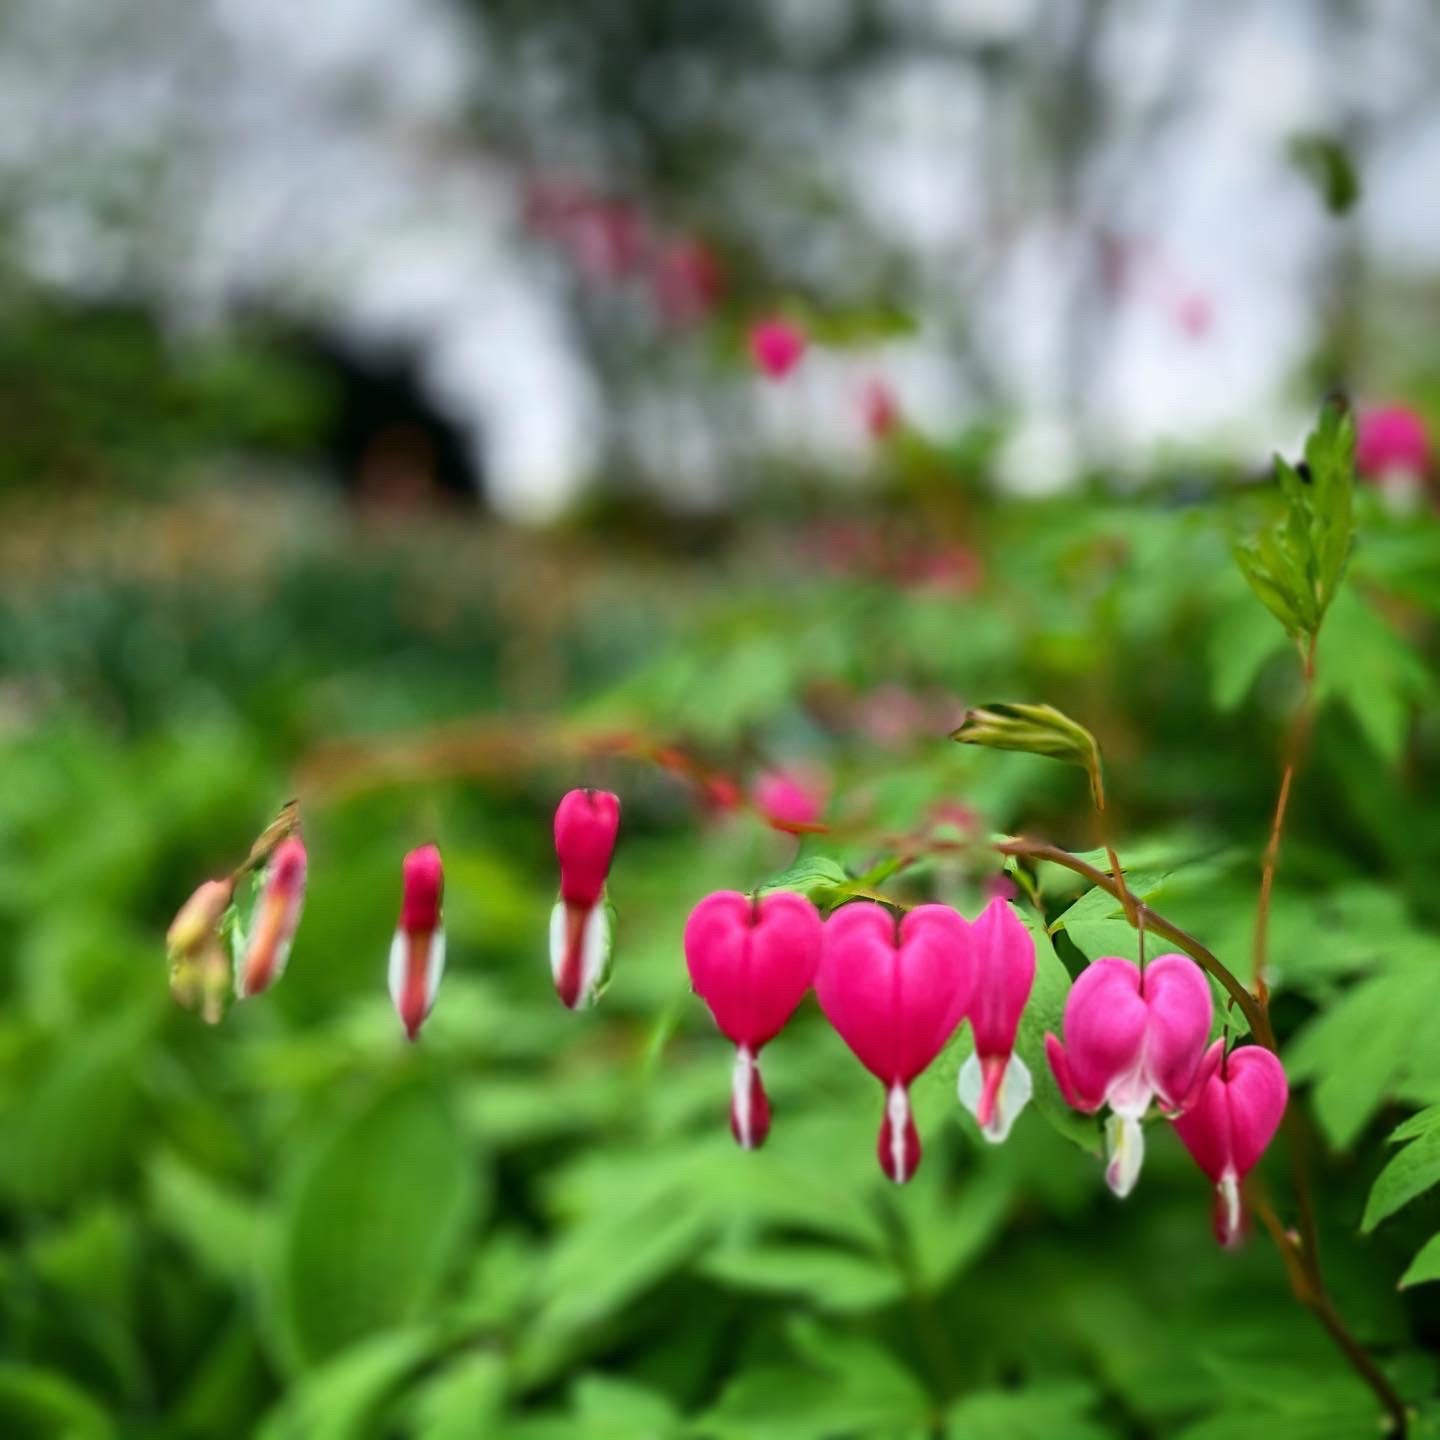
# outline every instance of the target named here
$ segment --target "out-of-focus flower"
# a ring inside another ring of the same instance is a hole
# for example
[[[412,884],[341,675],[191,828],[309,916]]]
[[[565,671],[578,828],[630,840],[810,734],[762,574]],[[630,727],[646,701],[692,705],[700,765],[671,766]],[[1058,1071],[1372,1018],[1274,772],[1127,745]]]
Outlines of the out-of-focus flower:
[[[1367,478],[1378,479],[1392,473],[1400,473],[1422,478],[1430,471],[1431,449],[1424,421],[1414,410],[1401,406],[1390,406],[1362,412],[1358,421],[1356,464],[1358,471]]]
[[[791,892],[777,891],[754,898],[737,892],[717,892],[706,897],[693,909],[684,930],[684,950],[693,987],[710,1009],[720,1031],[737,1047],[732,1079],[731,1128],[736,1141],[745,1149],[759,1148],[769,1132],[770,1108],[758,1067],[758,1052],[782,1029],[813,982],[820,955],[822,927],[818,913],[806,898]]]
[[[439,849],[432,844],[408,852],[402,864],[402,901],[399,921],[389,953],[388,984],[393,1003],[409,1040],[416,1041],[422,1024],[433,1007],[445,966],[446,944],[442,920],[443,868]]]
[[[277,846],[265,869],[261,892],[237,968],[235,989],[242,999],[265,992],[283,974],[303,908],[307,874],[307,854],[302,839],[292,835]]]
[[[782,830],[799,831],[818,825],[823,811],[826,797],[826,788],[823,778],[815,773],[792,769],[765,772],[757,779],[754,789],[754,803],[771,827]]]
[[[571,1010],[589,1003],[602,987],[607,975],[612,939],[608,906],[602,902],[619,826],[620,801],[613,793],[591,789],[578,789],[567,792],[557,808],[554,823],[554,839],[561,872],[560,898],[551,914],[550,947],[552,972],[560,1000]]]
[[[1128,960],[1112,957],[1097,959],[1082,972],[1068,995],[1063,1018],[1064,1045],[1052,1033],[1046,1036],[1047,1059],[1066,1102],[1086,1114],[1108,1105],[1106,1181],[1114,1193],[1123,1198],[1135,1187],[1143,1160],[1143,1131],[1140,1123],[1153,1098],[1171,1116],[1189,1108],[1220,1061],[1223,1040],[1205,1049],[1212,1018],[1212,997],[1204,973],[1186,955],[1168,954],[1151,961],[1143,973]]]
[[[867,382],[861,396],[861,405],[866,431],[873,440],[882,441],[890,437],[899,426],[901,413],[898,396],[886,380],[875,378]]]
[[[225,998],[230,988],[230,963],[220,931],[221,922],[233,896],[233,881],[227,878],[207,880],[190,896],[172,921],[166,936],[171,994],[186,1009],[199,1009],[207,1023],[217,1023],[223,1015]]]
[[[704,239],[686,237],[665,243],[655,258],[651,278],[656,305],[662,317],[672,326],[682,327],[701,322],[713,311],[724,290],[724,276],[718,257]]]
[[[1201,291],[1190,291],[1179,296],[1175,303],[1174,310],[1176,324],[1187,337],[1196,341],[1206,338],[1212,330],[1214,322],[1214,307],[1209,297]]]
[[[911,1111],[908,1087],[938,1055],[963,1018],[973,992],[974,968],[967,923],[953,910],[941,905],[920,905],[899,918],[875,902],[855,902],[834,912],[825,924],[815,990],[824,1014],[859,1060],[886,1088],[886,1106],[876,1148],[883,1173],[898,1184],[909,1180],[920,1163],[921,1145]]]
[[[960,1068],[957,1087],[960,1101],[975,1117],[986,1140],[1002,1143],[1034,1091],[1028,1066],[1013,1052],[1017,1029],[1032,988],[1036,966],[1034,940],[1006,901],[994,898],[969,929],[975,975],[974,989],[967,1009],[976,1048]]]
[[[796,324],[783,318],[775,317],[755,322],[749,331],[749,345],[752,358],[757,368],[772,379],[779,379],[788,375],[800,362],[806,349],[806,338],[803,330]]]
[[[1194,1104],[1173,1122],[1180,1139],[1216,1188],[1213,1217],[1216,1237],[1227,1248],[1237,1245],[1243,1235],[1243,1213],[1240,1201],[1240,1183],[1260,1159],[1280,1124],[1288,1099],[1288,1082],[1279,1059],[1267,1049],[1252,1045],[1230,1052],[1206,1082]]]

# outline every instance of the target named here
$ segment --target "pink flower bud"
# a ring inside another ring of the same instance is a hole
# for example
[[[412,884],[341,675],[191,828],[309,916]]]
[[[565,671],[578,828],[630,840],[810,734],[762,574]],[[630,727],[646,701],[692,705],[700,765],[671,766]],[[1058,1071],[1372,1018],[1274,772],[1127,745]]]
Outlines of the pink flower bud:
[[[1240,1203],[1240,1184],[1268,1147],[1284,1114],[1288,1098],[1288,1084],[1280,1060],[1268,1050],[1252,1044],[1231,1052],[1204,1084],[1195,1103],[1173,1122],[1176,1132],[1201,1169],[1216,1186],[1214,1225],[1217,1238],[1227,1249],[1237,1244],[1243,1236],[1243,1214]]]
[[[894,433],[900,423],[900,406],[894,391],[886,381],[877,378],[868,382],[862,394],[862,409],[866,431],[875,441],[883,441]]]
[[[602,987],[608,968],[612,939],[608,908],[601,903],[619,827],[620,801],[613,793],[586,788],[569,791],[558,805],[554,823],[555,844],[561,870],[560,900],[552,911],[550,931],[551,966],[559,998],[572,1010],[590,1002]]]
[[[432,844],[407,853],[402,864],[402,902],[399,923],[390,948],[388,981],[391,997],[408,1038],[413,1042],[433,1006],[444,969],[446,946],[441,914],[443,891],[443,868],[439,849]]]
[[[231,901],[233,885],[230,879],[212,879],[204,882],[193,892],[176,915],[167,932],[166,945],[172,963],[198,954],[215,934],[222,918]]]
[[[754,793],[755,804],[770,825],[779,830],[802,830],[816,825],[820,820],[825,801],[825,785],[819,776],[795,770],[764,772],[756,781]]]
[[[593,905],[603,892],[613,854],[619,827],[620,801],[613,793],[586,788],[572,790],[563,797],[557,809],[554,822],[555,846],[561,869],[561,897],[569,904],[586,907]]]
[[[897,1184],[909,1180],[918,1166],[922,1150],[909,1105],[908,1086],[934,1060],[958,1026],[971,999],[975,975],[968,926],[958,913],[942,905],[922,905],[899,917],[875,902],[856,902],[835,911],[827,922],[815,990],[824,1014],[862,1064],[886,1086],[886,1106],[876,1150],[882,1170]]]
[[[754,363],[764,374],[773,379],[782,379],[795,368],[803,357],[806,346],[806,336],[799,326],[785,319],[776,317],[759,321],[753,324],[749,333],[749,346]]]
[[[1073,1108],[1089,1114],[1108,1104],[1113,1116],[1107,1124],[1107,1184],[1122,1199],[1135,1186],[1143,1159],[1143,1132],[1139,1123],[1154,1098],[1166,1113],[1175,1114],[1188,1108],[1220,1061],[1222,1040],[1206,1050],[1213,1010],[1209,984],[1196,963],[1182,955],[1169,953],[1151,962],[1143,973],[1129,961],[1113,957],[1099,958],[1084,970],[1070,991],[1063,1016],[1064,1046],[1052,1033],[1046,1036],[1047,1057],[1062,1095]]]
[[[792,892],[778,891],[756,897],[728,891],[707,895],[692,911],[684,930],[684,949],[692,985],[710,1009],[718,1028],[737,1048],[732,1084],[731,1128],[737,1142],[746,1149],[759,1148],[769,1132],[770,1110],[758,1068],[758,1051],[782,1029],[813,982],[820,956],[822,928],[818,913],[807,899]]]
[[[259,902],[238,969],[237,992],[244,999],[261,993],[282,976],[302,913],[307,873],[307,855],[302,839],[291,835],[276,848],[266,868]]]
[[[1028,1067],[1013,1051],[1019,1022],[1032,988],[1035,971],[1035,945],[1028,931],[1003,898],[992,900],[969,930],[976,979],[968,1010],[976,1050],[961,1066],[957,1087],[962,1104],[971,1111],[988,1141],[1002,1143],[1034,1090]]]

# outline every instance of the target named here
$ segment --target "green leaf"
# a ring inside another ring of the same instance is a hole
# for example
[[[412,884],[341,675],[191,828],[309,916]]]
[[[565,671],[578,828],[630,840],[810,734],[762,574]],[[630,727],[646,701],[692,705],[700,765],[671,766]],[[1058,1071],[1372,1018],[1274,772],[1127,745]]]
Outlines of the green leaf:
[[[1095,1406],[1098,1397],[1092,1386],[1076,1383],[1033,1382],[1016,1391],[978,1390],[968,1393],[950,1412],[945,1440],[1104,1440],[1109,1433],[1087,1418],[1087,1412]]]
[[[664,1440],[677,1433],[679,1421],[674,1407],[666,1397],[638,1384],[597,1374],[583,1376],[575,1383],[573,1395],[577,1440],[593,1437],[598,1440],[608,1436],[624,1436],[634,1440]]]
[[[791,867],[761,884],[757,889],[759,893],[782,890],[800,893],[820,905],[830,900],[850,882],[844,868],[837,862],[827,857],[818,855],[799,860]]]
[[[301,1364],[312,1365],[343,1350],[364,1336],[404,1325],[423,1314],[456,1257],[475,1204],[474,1168],[446,1102],[432,1086],[417,1081],[383,1092],[317,1144],[312,1161],[302,1169],[280,1214],[271,1281],[273,1302],[288,1349]]]
[[[102,1406],[62,1374],[17,1363],[0,1362],[0,1425],[8,1440],[105,1440],[118,1434]]]
[[[1440,1233],[1431,1237],[1416,1255],[1400,1278],[1399,1287],[1405,1289],[1416,1285],[1440,1280]]]
[[[249,1279],[256,1259],[259,1216],[251,1200],[194,1169],[173,1152],[165,1151],[154,1156],[148,1170],[151,1207],[159,1223],[188,1249],[198,1263],[211,1274],[236,1283]]]
[[[504,1362],[497,1354],[483,1352],[459,1356],[412,1392],[410,1408],[413,1418],[413,1440],[472,1440],[477,1435],[498,1431],[504,1405],[506,1375]]]
[[[1440,1047],[1440,970],[1431,951],[1424,950],[1396,959],[1391,969],[1356,984],[1301,1031],[1287,1049],[1286,1064],[1293,1082],[1313,1080],[1315,1116],[1334,1147],[1349,1147],[1408,1071]]]
[[[1370,1191],[1362,1221],[1362,1232],[1369,1233],[1381,1222],[1440,1181],[1440,1124],[1420,1131],[1397,1152],[1380,1173]]]
[[[380,1410],[408,1374],[416,1368],[434,1348],[435,1337],[428,1327],[375,1336],[358,1344],[307,1375],[260,1427],[257,1440],[364,1440],[375,1433]]]
[[[874,1257],[832,1246],[794,1242],[767,1244],[710,1252],[699,1268],[707,1277],[735,1289],[802,1296],[821,1309],[839,1312],[862,1311],[891,1303],[903,1294],[903,1280],[895,1266]]]

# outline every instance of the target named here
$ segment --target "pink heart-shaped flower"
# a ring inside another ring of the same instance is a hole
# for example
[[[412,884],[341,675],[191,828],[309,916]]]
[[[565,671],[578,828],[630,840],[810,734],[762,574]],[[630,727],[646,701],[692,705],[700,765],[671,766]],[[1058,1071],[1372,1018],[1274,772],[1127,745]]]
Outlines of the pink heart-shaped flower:
[[[814,981],[821,950],[821,920],[813,905],[797,893],[779,891],[755,897],[729,891],[710,894],[693,909],[684,931],[684,950],[693,988],[707,1003],[720,1031],[738,1047],[732,1091],[731,1126],[738,1142],[747,1149],[760,1146],[769,1130],[769,1107],[756,1062],[757,1053],[782,1029]]]
[[[934,1060],[964,1017],[973,990],[974,968],[968,925],[958,913],[942,905],[919,906],[898,919],[886,906],[860,901],[834,912],[826,924],[816,991],[823,1012],[863,1065],[887,1086],[887,1105],[877,1150],[883,1170],[897,1183],[908,1179],[919,1163],[920,1147],[908,1101],[908,1085]]]

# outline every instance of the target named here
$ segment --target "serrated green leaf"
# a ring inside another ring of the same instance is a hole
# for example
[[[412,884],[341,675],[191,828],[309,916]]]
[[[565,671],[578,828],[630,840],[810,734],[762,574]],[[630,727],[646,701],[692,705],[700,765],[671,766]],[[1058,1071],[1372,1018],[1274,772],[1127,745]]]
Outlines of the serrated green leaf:
[[[1380,1173],[1370,1191],[1362,1221],[1362,1231],[1368,1233],[1384,1220],[1440,1181],[1440,1130],[1427,1130],[1396,1153]]]
[[[817,903],[845,887],[849,879],[843,867],[837,862],[825,856],[812,856],[798,861],[786,870],[762,883],[757,889],[761,893],[778,890],[792,891],[804,895]]]

